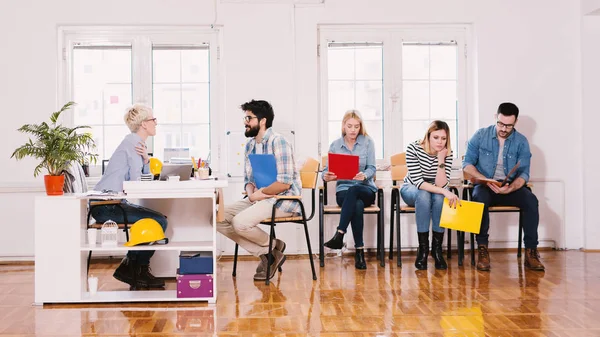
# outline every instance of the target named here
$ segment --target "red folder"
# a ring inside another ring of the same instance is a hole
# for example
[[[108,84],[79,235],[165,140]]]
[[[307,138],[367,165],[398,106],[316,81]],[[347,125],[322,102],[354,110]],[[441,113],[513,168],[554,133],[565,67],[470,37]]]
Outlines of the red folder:
[[[328,171],[334,173],[337,177],[338,180],[352,180],[359,172],[359,156],[353,155],[342,154],[328,153]]]

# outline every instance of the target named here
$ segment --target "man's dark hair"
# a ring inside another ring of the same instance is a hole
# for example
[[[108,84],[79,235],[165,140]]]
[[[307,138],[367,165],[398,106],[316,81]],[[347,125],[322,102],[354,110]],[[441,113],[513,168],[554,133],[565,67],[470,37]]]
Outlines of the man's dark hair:
[[[506,116],[515,116],[515,119],[518,119],[519,111],[518,107],[514,104],[509,102],[506,102],[499,105],[497,113]]]
[[[266,101],[262,100],[252,100],[249,102],[247,102],[241,105],[241,109],[244,111],[250,111],[257,117],[259,122],[264,118],[266,119],[266,129],[270,128],[274,119],[274,114],[273,109],[270,103]]]

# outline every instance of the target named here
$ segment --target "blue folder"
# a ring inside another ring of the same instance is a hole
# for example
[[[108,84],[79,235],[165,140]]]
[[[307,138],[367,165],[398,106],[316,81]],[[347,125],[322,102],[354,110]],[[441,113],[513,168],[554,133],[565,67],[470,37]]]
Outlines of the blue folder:
[[[249,154],[249,158],[255,183],[257,188],[261,188],[266,187],[270,185],[276,181],[277,175],[277,166],[274,154]]]

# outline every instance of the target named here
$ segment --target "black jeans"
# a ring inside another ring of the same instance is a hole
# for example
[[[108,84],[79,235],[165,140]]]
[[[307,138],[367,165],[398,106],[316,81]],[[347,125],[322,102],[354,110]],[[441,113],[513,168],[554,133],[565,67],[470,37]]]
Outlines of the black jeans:
[[[128,224],[130,226],[140,219],[147,218],[151,218],[157,221],[165,232],[167,227],[167,218],[162,214],[156,211],[138,205],[132,204],[125,200],[120,204],[127,216]],[[122,211],[115,205],[101,205],[92,207],[91,214],[97,223],[103,223],[109,220],[111,220],[117,223],[123,223],[124,219]],[[148,265],[155,251],[129,251],[127,255],[130,259],[137,261],[139,265]]]
[[[340,221],[337,229],[346,233],[349,224],[351,223],[353,235],[355,243],[355,247],[364,247],[363,233],[364,225],[364,221],[363,216],[364,212],[364,208],[369,206],[374,203],[375,197],[375,193],[369,187],[362,185],[355,185],[344,191],[336,192],[336,199],[337,203],[341,208]]]
[[[509,194],[497,194],[492,191],[485,185],[478,184],[474,188],[472,199],[475,201],[484,203],[484,210],[481,225],[480,233],[475,237],[478,244],[488,245],[488,236],[489,226],[489,214],[488,207],[493,206],[515,206],[521,209],[523,218],[524,242],[525,248],[537,248],[538,242],[538,238],[539,210],[537,197],[527,188],[523,187]]]

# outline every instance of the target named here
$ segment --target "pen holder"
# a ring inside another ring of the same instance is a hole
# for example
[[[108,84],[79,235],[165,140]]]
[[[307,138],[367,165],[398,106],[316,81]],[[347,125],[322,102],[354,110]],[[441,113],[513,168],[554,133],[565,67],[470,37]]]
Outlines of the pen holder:
[[[210,168],[202,167],[201,168],[197,168],[199,169],[195,172],[195,178],[198,179],[208,179],[210,174],[209,169]]]

